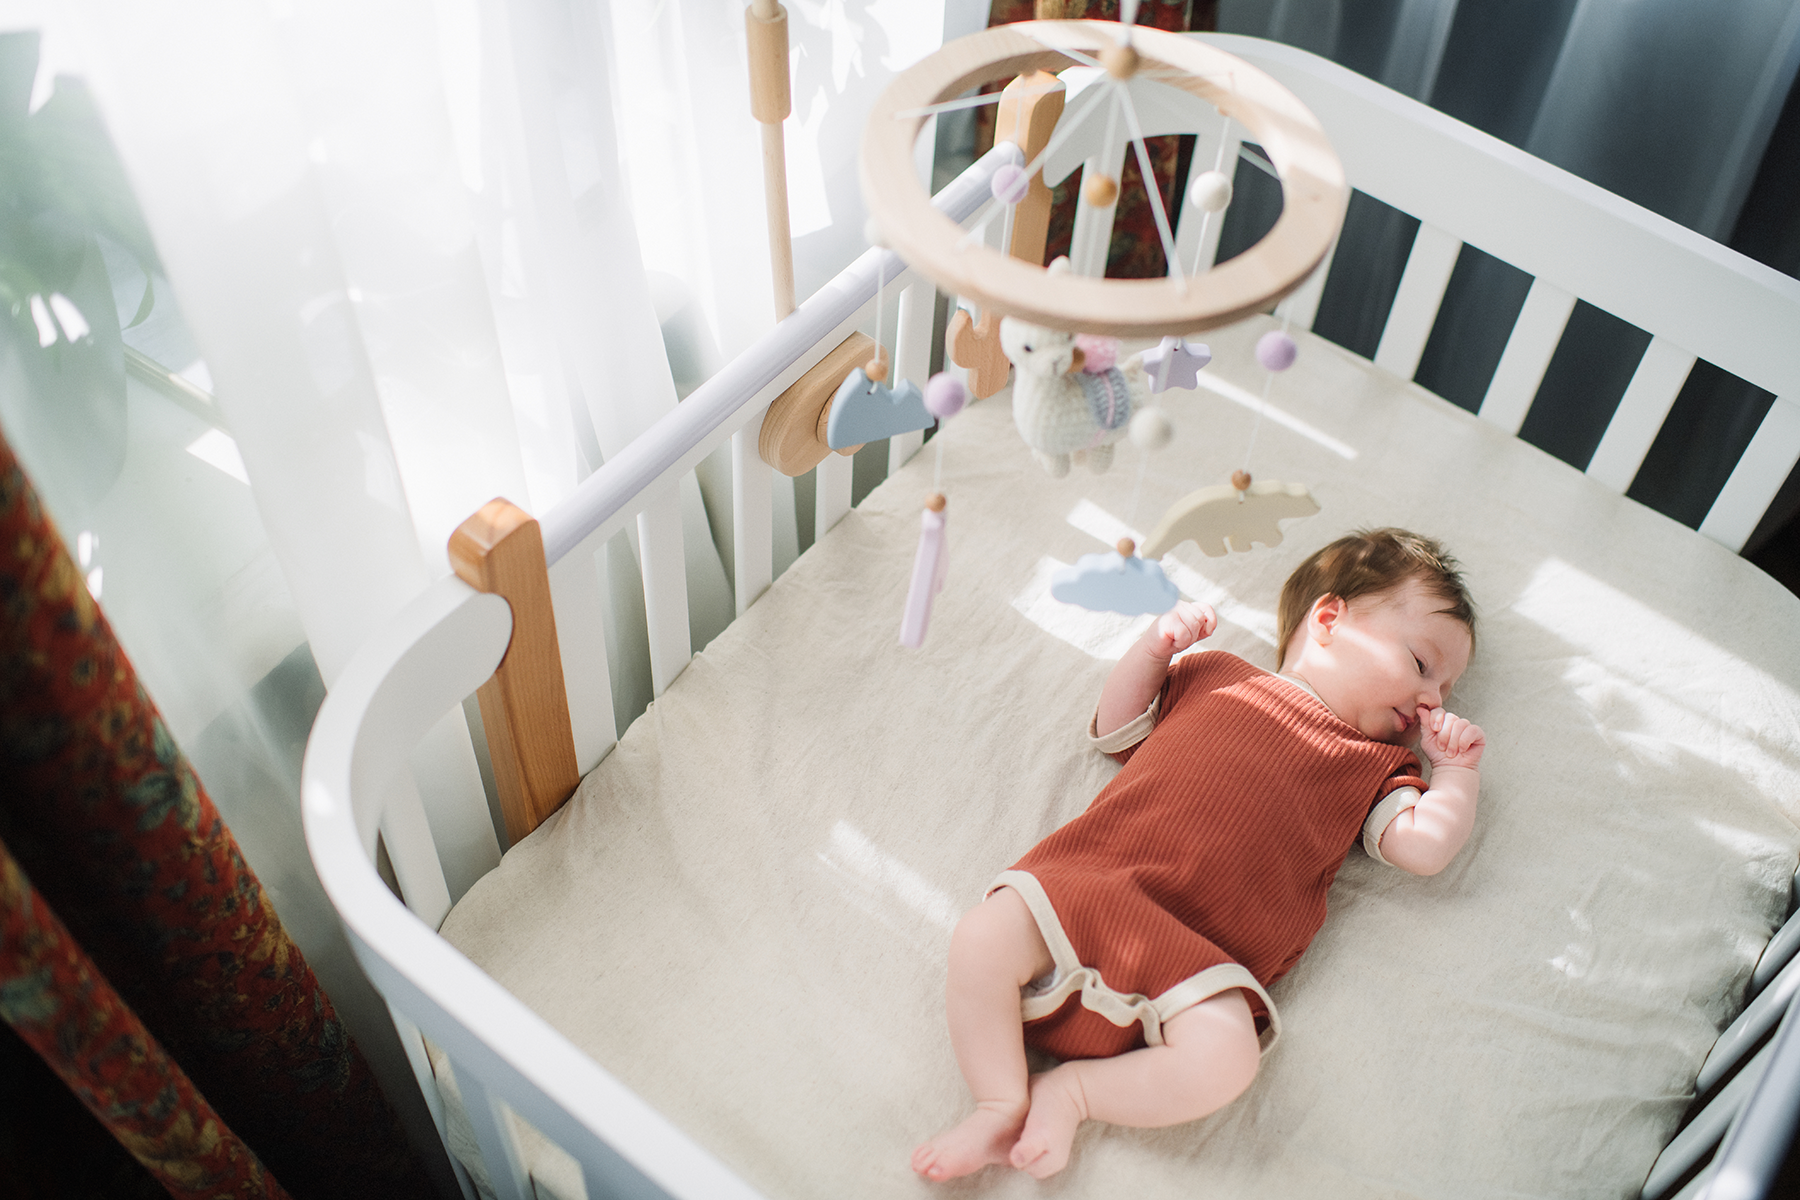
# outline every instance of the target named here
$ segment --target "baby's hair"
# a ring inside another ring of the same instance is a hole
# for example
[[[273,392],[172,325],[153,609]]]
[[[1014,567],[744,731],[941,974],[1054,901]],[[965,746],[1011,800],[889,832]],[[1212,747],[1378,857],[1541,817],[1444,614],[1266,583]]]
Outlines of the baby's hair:
[[[1363,529],[1333,542],[1314,553],[1291,574],[1282,590],[1279,606],[1278,666],[1284,664],[1294,634],[1301,626],[1315,600],[1330,594],[1349,602],[1361,596],[1383,594],[1410,579],[1418,579],[1445,604],[1439,611],[1463,624],[1469,632],[1473,652],[1476,630],[1476,613],[1457,562],[1437,540],[1396,528]]]

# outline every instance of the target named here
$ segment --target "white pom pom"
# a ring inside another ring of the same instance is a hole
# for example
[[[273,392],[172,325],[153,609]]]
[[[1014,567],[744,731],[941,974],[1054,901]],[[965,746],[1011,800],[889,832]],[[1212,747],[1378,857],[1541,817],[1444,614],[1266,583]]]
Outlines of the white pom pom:
[[[887,249],[888,245],[877,222],[871,215],[865,222],[863,229],[865,240],[872,247]]]
[[[1174,436],[1174,427],[1162,409],[1155,407],[1145,407],[1135,414],[1129,423],[1129,435],[1133,443],[1141,450],[1147,453],[1156,451],[1168,445]]]
[[[1191,203],[1204,212],[1216,213],[1227,207],[1232,199],[1233,189],[1231,180],[1222,172],[1209,170],[1196,177],[1189,188],[1189,198]]]

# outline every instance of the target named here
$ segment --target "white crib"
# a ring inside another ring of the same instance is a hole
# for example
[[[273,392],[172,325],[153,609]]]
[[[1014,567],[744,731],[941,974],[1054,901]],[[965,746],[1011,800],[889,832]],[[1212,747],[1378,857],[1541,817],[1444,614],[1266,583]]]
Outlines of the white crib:
[[[1306,52],[1252,39],[1210,35],[1207,40],[1272,74],[1320,117],[1354,187],[1422,222],[1373,362],[1405,379],[1417,368],[1461,245],[1473,245],[1535,278],[1478,415],[1511,434],[1519,431],[1576,300],[1584,300],[1653,335],[1586,474],[1617,493],[1628,488],[1696,359],[1705,359],[1777,396],[1698,532],[1734,550],[1742,547],[1800,456],[1800,283]],[[435,933],[452,904],[421,796],[408,769],[408,753],[437,721],[490,678],[506,654],[514,620],[506,601],[450,577],[431,587],[363,648],[330,693],[316,723],[303,766],[304,821],[313,861],[364,969],[386,1000],[441,1133],[446,1113],[422,1037],[450,1059],[494,1191],[509,1199],[533,1194],[526,1163],[503,1112],[509,1108],[578,1160],[588,1196],[734,1197],[759,1194]],[[930,359],[935,289],[888,252],[869,251],[541,519],[576,766],[585,775],[615,744],[595,552],[619,531],[636,528],[655,690],[661,696],[690,660],[678,482],[714,449],[731,444],[735,588],[740,616],[772,583],[771,480],[756,443],[768,403],[871,315],[878,271],[899,297],[898,375],[923,381]],[[1781,1018],[1800,983],[1800,923],[1790,920],[1763,954],[1747,1009],[1719,1040],[1697,1087],[1718,1097],[1679,1132],[1643,1190],[1647,1200],[1712,1185],[1712,1195],[1759,1195],[1779,1165],[1800,1108],[1800,1036],[1787,1029],[1723,1086]],[[987,198],[992,171],[1019,152],[1004,144],[973,165],[934,201],[961,222]],[[817,530],[821,536],[850,509],[851,459],[832,455],[817,468]],[[1175,103],[1144,107],[1145,134],[1217,131],[1210,107]],[[1330,268],[1330,258],[1280,311],[1300,329],[1309,328]],[[1096,129],[1046,167],[1052,180],[1103,150]],[[1076,247],[1106,246],[1109,215],[1085,209],[1077,217]],[[378,836],[392,862],[404,904],[384,884],[375,867]],[[896,469],[920,447],[921,434],[893,439],[888,462]],[[1196,221],[1177,229],[1184,257],[1198,251]]]

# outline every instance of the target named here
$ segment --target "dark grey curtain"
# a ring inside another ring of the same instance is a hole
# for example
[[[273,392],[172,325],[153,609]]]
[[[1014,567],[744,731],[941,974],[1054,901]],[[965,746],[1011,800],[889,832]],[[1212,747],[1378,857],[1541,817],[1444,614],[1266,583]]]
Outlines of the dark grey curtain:
[[[1800,0],[1739,0],[1726,6],[1668,0],[1220,0],[1219,31],[1271,37],[1332,59],[1689,227],[1800,276],[1800,108],[1792,99],[1800,51]],[[1704,361],[1697,365],[1628,494],[1691,526],[1698,526],[1774,398]],[[1585,467],[1649,340],[1649,334],[1587,304],[1578,304],[1520,435],[1580,469]],[[1419,368],[1417,381],[1465,408],[1477,408],[1532,280],[1512,267],[1465,246]],[[1418,222],[1359,193],[1353,198],[1338,255],[1314,327],[1319,333],[1372,358]],[[1242,162],[1238,196],[1222,232],[1222,256],[1255,242],[1279,212],[1279,188],[1267,175]],[[1792,479],[1747,549],[1749,553],[1800,506],[1800,490]]]

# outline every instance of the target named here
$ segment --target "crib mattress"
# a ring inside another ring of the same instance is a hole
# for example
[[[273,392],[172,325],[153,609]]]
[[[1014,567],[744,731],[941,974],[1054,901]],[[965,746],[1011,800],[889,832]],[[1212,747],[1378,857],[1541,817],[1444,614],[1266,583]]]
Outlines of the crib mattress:
[[[1209,387],[1166,398],[1178,438],[1144,465],[1125,447],[1112,473],[1051,480],[1033,464],[1012,426],[1007,392],[969,407],[941,436],[951,564],[923,650],[902,650],[896,635],[938,442],[874,492],[694,661],[555,815],[473,888],[444,922],[445,937],[767,1196],[796,1198],[976,1196],[1296,1197],[1633,1195],[1690,1099],[1693,1079],[1783,909],[1800,839],[1800,603],[1745,561],[1448,404],[1310,335],[1294,368],[1275,379],[1250,468],[1259,477],[1306,482],[1323,508],[1273,548],[1208,560],[1189,543],[1166,561],[1183,592],[1215,604],[1222,626],[1210,644],[1272,668],[1276,594],[1303,556],[1355,526],[1395,523],[1443,538],[1463,562],[1482,617],[1480,648],[1453,705],[1489,731],[1480,813],[1469,845],[1441,876],[1416,879],[1352,851],[1330,894],[1328,922],[1298,967],[1272,989],[1285,1030],[1248,1093],[1209,1119],[1163,1130],[1085,1126],[1069,1169],[1045,1186],[1000,1167],[950,1185],[926,1185],[907,1169],[912,1146],[961,1116],[969,1103],[944,1031],[941,996],[950,928],[999,870],[1085,806],[1116,769],[1082,735],[1108,667],[1149,620],[1088,613],[1049,598],[1049,571],[1153,524],[1170,501],[1241,466],[1265,376],[1250,353],[1261,319],[1213,334]],[[581,1196],[572,1159],[528,1136],[540,1195]]]

